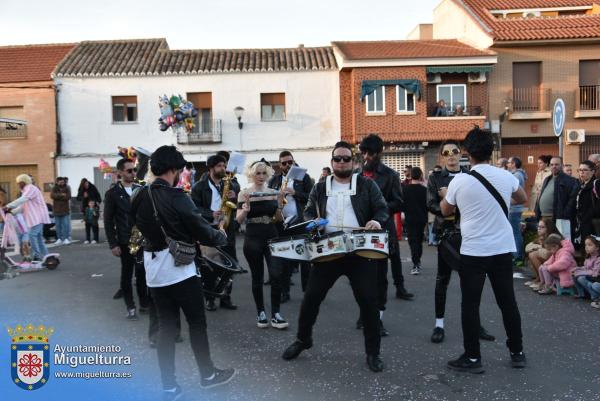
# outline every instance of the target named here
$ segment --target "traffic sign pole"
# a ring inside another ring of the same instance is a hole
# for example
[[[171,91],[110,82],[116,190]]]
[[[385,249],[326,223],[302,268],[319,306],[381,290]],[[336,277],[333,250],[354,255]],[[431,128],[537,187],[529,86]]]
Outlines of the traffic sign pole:
[[[562,136],[564,130],[566,114],[566,110],[564,100],[558,97],[554,104],[552,116],[553,130],[555,135],[559,141],[559,155],[561,158],[563,157],[564,143]]]

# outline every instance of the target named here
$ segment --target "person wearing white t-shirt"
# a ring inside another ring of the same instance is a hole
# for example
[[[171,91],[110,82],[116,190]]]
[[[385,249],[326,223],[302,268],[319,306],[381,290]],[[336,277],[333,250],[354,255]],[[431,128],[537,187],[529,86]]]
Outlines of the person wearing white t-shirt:
[[[458,359],[447,362],[451,369],[475,373],[483,373],[479,342],[479,330],[480,326],[479,309],[483,287],[487,276],[490,280],[497,304],[500,308],[508,338],[507,342],[513,368],[523,368],[526,363],[522,342],[521,320],[513,289],[512,266],[512,253],[516,248],[511,226],[506,215],[512,199],[519,204],[525,202],[527,197],[519,182],[510,172],[491,166],[489,162],[494,148],[493,138],[489,132],[475,128],[467,134],[463,146],[469,157],[472,168],[472,173],[458,175],[451,181],[440,205],[443,215],[452,215],[458,207],[461,215],[460,224],[462,239],[460,252],[461,264],[459,272],[462,296],[462,324],[465,352]],[[476,177],[477,173],[496,190],[503,204]]]
[[[374,372],[381,372],[385,367],[379,355],[381,338],[379,328],[379,314],[377,300],[377,263],[375,259],[366,259],[353,254],[347,254],[340,258],[329,262],[315,263],[310,273],[299,316],[297,339],[285,351],[282,356],[285,360],[295,359],[303,350],[312,348],[312,331],[318,315],[320,306],[329,290],[342,275],[347,276],[360,309],[364,325],[363,329],[368,367]],[[389,217],[385,198],[374,181],[358,174],[353,174],[353,157],[352,146],[342,140],[334,146],[331,163],[334,174],[316,185],[311,192],[304,214],[305,220],[313,220],[322,217],[327,219],[326,232],[339,231],[350,232],[360,226],[368,230],[380,230]]]

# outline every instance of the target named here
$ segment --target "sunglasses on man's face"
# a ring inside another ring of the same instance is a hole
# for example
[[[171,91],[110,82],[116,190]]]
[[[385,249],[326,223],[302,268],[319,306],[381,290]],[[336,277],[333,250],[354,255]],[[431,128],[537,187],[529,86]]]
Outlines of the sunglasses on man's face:
[[[124,171],[131,174],[132,173],[133,173],[137,172],[137,168],[133,168],[129,169],[125,169]]]
[[[453,155],[457,155],[461,152],[460,151],[458,148],[455,148],[451,150],[445,150],[442,152],[442,156],[449,157],[447,156]]]
[[[344,163],[349,163],[352,159],[352,157],[350,156],[333,156],[332,159],[334,162],[339,163],[343,162]]]
[[[286,161],[282,161],[279,163],[283,166],[289,165],[293,165],[294,164],[294,160],[290,160]]]

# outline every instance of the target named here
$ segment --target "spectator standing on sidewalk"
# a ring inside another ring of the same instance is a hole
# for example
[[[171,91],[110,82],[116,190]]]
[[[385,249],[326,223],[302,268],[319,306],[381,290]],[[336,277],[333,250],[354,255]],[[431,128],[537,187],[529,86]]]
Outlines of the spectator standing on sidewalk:
[[[84,215],[84,219],[86,236],[86,240],[83,244],[96,244],[99,240],[99,224],[98,224],[100,212],[99,207],[94,200],[90,200],[85,210]],[[91,234],[93,231],[93,240],[91,240]]]
[[[513,232],[514,237],[515,239],[516,251],[513,255],[513,265],[519,267],[524,266],[524,249],[523,238],[521,230],[521,220],[522,214],[525,209],[524,203],[518,204],[512,199],[509,211],[509,219]],[[522,168],[522,161],[517,156],[513,156],[508,159],[507,165],[508,169],[519,182],[519,186],[524,189],[528,177],[526,173]]]
[[[66,183],[65,177],[57,177],[55,184],[52,188],[50,196],[53,200],[53,212],[55,220],[57,241],[56,239],[55,245],[70,245],[71,229],[71,216],[70,209],[71,189]]]

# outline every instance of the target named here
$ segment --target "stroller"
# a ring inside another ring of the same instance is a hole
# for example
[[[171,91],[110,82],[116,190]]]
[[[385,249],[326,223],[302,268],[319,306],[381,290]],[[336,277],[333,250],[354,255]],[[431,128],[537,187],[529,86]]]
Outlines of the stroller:
[[[49,253],[40,261],[32,261],[30,255],[30,250],[29,241],[21,241],[22,235],[27,232],[27,226],[21,214],[14,215],[10,213],[6,213],[0,208],[0,214],[4,221],[4,227],[0,244],[0,279],[16,277],[20,273],[38,271],[47,269],[52,270],[56,269],[60,263],[59,254],[55,253]],[[10,244],[14,245],[19,251],[23,257],[23,261],[17,262],[6,253]]]

